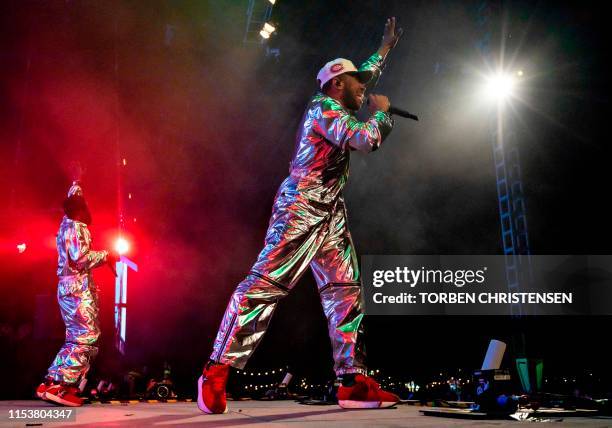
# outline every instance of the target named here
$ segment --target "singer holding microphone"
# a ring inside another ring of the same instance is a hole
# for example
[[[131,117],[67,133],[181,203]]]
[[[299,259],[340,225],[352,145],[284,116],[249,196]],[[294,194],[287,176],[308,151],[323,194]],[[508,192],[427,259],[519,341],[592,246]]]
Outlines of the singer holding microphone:
[[[331,339],[335,371],[341,382],[337,395],[340,406],[344,408],[380,408],[394,406],[399,400],[398,396],[382,390],[374,380],[366,376],[365,352],[363,342],[363,309],[361,301],[361,281],[357,255],[348,229],[347,216],[342,190],[348,179],[350,153],[355,150],[367,153],[378,149],[393,127],[388,97],[381,95],[368,95],[370,118],[362,123],[353,114],[363,106],[367,85],[378,80],[385,58],[401,36],[401,29],[396,31],[395,18],[389,18],[386,23],[380,49],[358,69],[348,60],[340,58],[329,62],[319,71],[317,79],[320,90],[310,99],[298,129],[295,149],[288,176],[281,185],[276,195],[263,249],[247,276],[237,287],[231,297],[213,345],[213,351],[198,381],[198,406],[204,413],[223,413],[227,411],[225,389],[230,366],[242,370],[263,337],[279,300],[288,295],[303,273],[310,267],[316,280]]]

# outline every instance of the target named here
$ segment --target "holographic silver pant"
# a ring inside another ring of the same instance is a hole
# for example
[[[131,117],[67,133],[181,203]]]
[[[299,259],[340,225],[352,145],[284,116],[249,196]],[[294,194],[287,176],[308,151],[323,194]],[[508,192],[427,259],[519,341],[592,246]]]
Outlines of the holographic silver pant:
[[[265,245],[249,274],[236,288],[230,300],[214,343],[212,360],[242,369],[264,335],[279,300],[288,294],[309,265],[316,280],[324,312],[327,319],[335,364],[334,369],[338,375],[346,373],[366,373],[365,352],[363,342],[361,287],[357,257],[347,225],[346,210],[341,197],[333,207],[307,201],[298,196],[288,196],[281,192],[275,201],[272,215],[265,239]]]
[[[74,276],[60,278],[57,297],[62,317],[66,327],[66,336],[65,343],[57,354],[48,370],[48,377],[69,384],[76,384],[84,377],[89,369],[91,362],[98,352],[97,342],[100,335],[98,316],[99,312],[98,297],[96,286],[91,283],[91,279],[87,276],[74,275]]]

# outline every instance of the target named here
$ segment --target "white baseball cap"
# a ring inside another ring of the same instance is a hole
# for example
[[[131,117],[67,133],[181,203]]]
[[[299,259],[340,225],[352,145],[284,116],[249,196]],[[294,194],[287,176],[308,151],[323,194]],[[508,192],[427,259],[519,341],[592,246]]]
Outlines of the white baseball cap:
[[[317,80],[320,88],[322,89],[325,84],[334,77],[335,77],[341,74],[347,73],[355,75],[362,83],[368,83],[371,79],[373,74],[372,71],[359,71],[350,60],[342,58],[337,58],[327,63],[322,67],[317,76]]]

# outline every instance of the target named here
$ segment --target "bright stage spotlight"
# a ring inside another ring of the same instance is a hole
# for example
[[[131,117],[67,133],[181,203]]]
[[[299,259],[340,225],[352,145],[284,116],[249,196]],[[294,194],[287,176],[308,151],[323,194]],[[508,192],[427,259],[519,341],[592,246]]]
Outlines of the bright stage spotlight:
[[[500,101],[508,98],[512,96],[515,84],[514,78],[510,75],[502,73],[499,73],[495,75],[488,78],[487,81],[486,92],[488,97],[493,99],[500,100]]]
[[[16,246],[18,251],[20,254],[25,252],[27,248],[27,247],[25,243],[21,243]]]
[[[259,34],[260,34],[263,39],[269,39],[270,35],[274,32],[275,32],[276,28],[272,25],[268,23],[265,23],[262,29]]]
[[[129,245],[128,241],[123,238],[119,237],[115,242],[115,246],[114,247],[117,252],[121,255],[126,254],[129,250]]]

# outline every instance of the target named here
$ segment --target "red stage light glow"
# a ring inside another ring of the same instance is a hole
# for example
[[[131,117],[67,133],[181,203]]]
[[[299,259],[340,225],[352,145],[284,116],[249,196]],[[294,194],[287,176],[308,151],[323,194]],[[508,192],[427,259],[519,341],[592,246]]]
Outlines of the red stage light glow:
[[[121,256],[129,251],[129,245],[128,241],[121,237],[116,240],[114,248]]]

